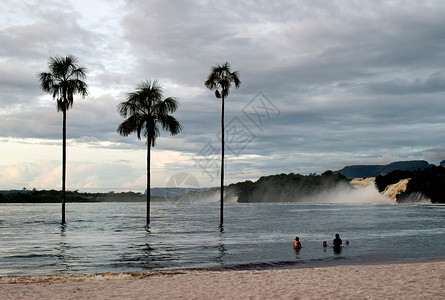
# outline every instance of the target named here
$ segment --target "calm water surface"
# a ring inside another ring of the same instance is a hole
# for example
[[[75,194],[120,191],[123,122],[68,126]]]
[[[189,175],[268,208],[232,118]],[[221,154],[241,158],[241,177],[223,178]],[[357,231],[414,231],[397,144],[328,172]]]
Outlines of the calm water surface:
[[[151,228],[145,229],[145,203],[67,203],[67,225],[60,226],[60,204],[0,204],[0,276],[25,275],[89,274],[105,272],[152,272],[189,269],[252,269],[362,263],[397,262],[439,258],[445,258],[445,206],[433,205],[349,205],[329,204],[313,205],[291,204],[226,204],[225,209],[225,223],[222,231],[219,226],[219,204],[174,205],[153,203]],[[334,253],[331,247],[323,248],[322,243],[325,239],[330,245],[335,233],[339,233],[344,241],[349,240],[351,245],[342,247],[341,253]],[[293,252],[292,243],[297,234],[304,247],[297,253]]]

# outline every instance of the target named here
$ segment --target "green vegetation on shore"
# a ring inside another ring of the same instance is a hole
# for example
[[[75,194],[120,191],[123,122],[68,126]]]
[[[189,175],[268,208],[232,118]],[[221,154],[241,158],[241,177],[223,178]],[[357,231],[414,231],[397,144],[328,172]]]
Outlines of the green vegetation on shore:
[[[146,200],[145,195],[141,193],[129,192],[124,192],[116,193],[112,192],[106,193],[80,193],[76,191],[66,191],[66,202],[141,202]],[[20,191],[0,192],[0,203],[60,203],[62,191],[50,190],[43,190],[41,191],[33,190],[31,191]],[[152,197],[154,201],[165,201],[165,197]]]
[[[236,189],[239,203],[264,202],[300,202],[305,201],[309,198],[323,192],[329,192],[340,186],[346,189],[352,189],[347,178],[340,174],[335,174],[331,171],[327,171],[320,175],[312,174],[306,176],[295,173],[274,175],[262,177],[255,182],[247,181],[230,185],[229,188],[232,187]]]

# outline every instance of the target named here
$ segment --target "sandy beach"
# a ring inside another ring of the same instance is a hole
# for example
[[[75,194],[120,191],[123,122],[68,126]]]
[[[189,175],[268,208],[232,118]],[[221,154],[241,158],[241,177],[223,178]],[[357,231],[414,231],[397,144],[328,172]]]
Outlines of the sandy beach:
[[[356,265],[297,269],[244,271],[198,272],[145,275],[129,274],[109,274],[39,277],[0,277],[0,294],[2,299],[336,299],[443,299],[445,292],[445,260],[438,261],[396,264]]]

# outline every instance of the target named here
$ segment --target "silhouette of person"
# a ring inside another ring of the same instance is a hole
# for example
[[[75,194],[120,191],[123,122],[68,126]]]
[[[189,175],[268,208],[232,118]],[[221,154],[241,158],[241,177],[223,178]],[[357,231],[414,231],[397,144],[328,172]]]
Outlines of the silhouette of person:
[[[338,233],[336,234],[335,235],[335,239],[333,241],[333,245],[334,253],[338,254],[341,253],[341,249],[342,241]]]

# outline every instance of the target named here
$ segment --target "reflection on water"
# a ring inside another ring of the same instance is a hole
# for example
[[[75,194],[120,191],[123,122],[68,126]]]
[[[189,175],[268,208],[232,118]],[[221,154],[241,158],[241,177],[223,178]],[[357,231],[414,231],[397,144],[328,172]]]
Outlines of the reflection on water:
[[[217,254],[216,260],[215,260],[218,265],[224,266],[224,260],[227,250],[224,244],[224,230],[222,224],[220,224],[219,242],[217,244],[218,256]]]
[[[65,236],[66,226],[66,224],[61,224],[60,227],[60,232],[61,236]]]
[[[49,275],[112,272],[141,272],[195,268],[216,269],[220,268],[241,269],[292,267],[303,265],[328,265],[334,263],[364,263],[386,261],[399,261],[445,257],[445,206],[399,205],[336,205],[254,204],[226,204],[224,226],[219,225],[219,206],[215,204],[185,205],[180,206],[153,204],[152,221],[149,227],[145,227],[145,203],[68,203],[67,208],[67,224],[59,225],[59,204],[0,204],[0,276],[11,275]],[[323,240],[331,240],[336,232],[353,243],[338,249],[322,246]],[[304,247],[295,253],[292,245],[297,232]]]
[[[342,250],[342,246],[333,246],[333,250],[334,254],[341,254]]]
[[[58,260],[56,264],[59,272],[63,272],[69,270],[71,265],[71,261],[70,256],[68,252],[69,247],[66,243],[62,242],[61,241],[56,249],[57,253],[56,255],[55,255]]]

